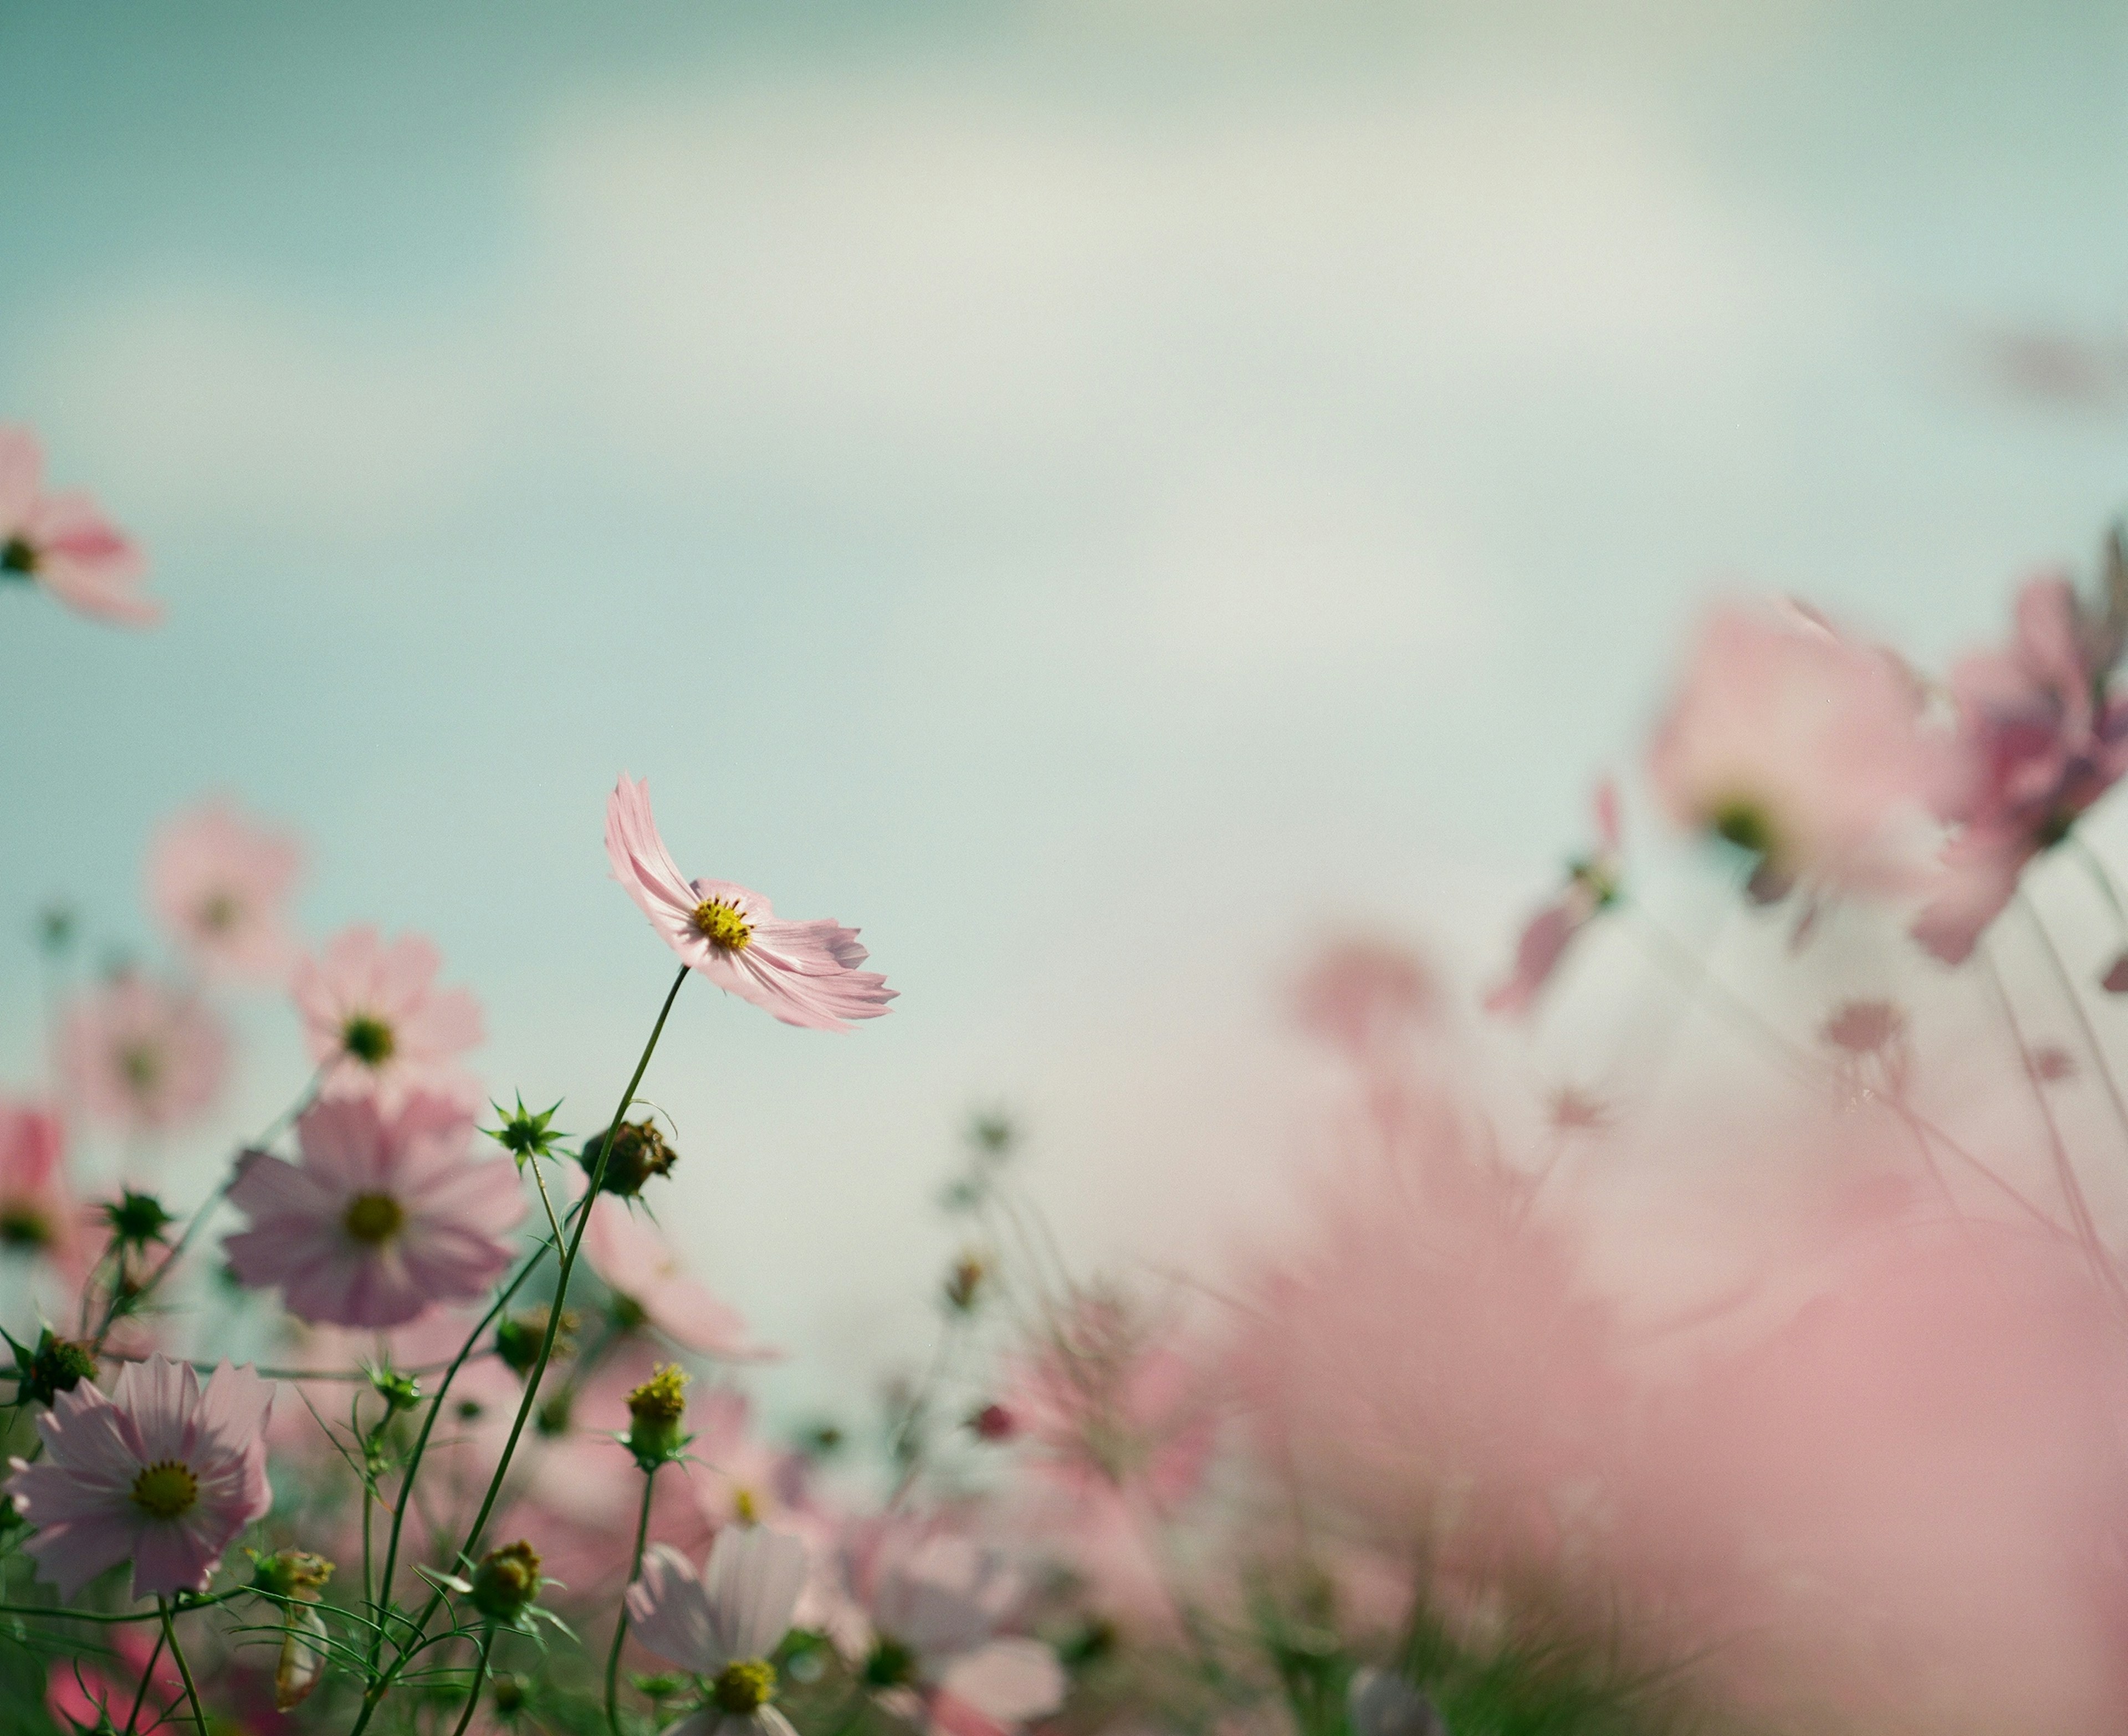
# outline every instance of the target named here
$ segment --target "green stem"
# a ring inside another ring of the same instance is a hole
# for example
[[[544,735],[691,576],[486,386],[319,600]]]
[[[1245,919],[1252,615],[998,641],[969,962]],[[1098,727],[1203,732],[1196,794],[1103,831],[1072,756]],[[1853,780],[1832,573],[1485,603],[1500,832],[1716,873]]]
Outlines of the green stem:
[[[121,1625],[160,1619],[159,1611],[111,1614],[59,1608],[0,1604],[0,1615],[21,1615],[60,1619],[107,1625]],[[187,1599],[177,1605],[177,1613],[210,1607],[239,1595],[238,1591],[229,1591],[197,1600]]]
[[[539,1383],[550,1358],[575,1263],[617,1138],[615,1135],[633,1101],[690,967],[681,965],[616,1111],[607,1125],[570,1243],[563,1255],[553,1299],[539,1354],[528,1376],[525,1391],[506,1444],[478,1511],[455,1558],[469,1559],[494,1507],[517,1443],[536,1402]],[[406,1648],[365,1695],[363,1708],[348,1736],[360,1736],[412,1651]],[[412,1644],[416,1647],[445,1594],[439,1588],[434,1591],[413,1625]]]
[[[189,1666],[177,1637],[167,1599],[158,1596],[158,1606],[162,1617],[163,1634],[169,1649],[178,1666],[199,1736],[209,1736],[209,1729]]]
[[[139,1717],[154,1669],[164,1648],[164,1636],[159,1633],[141,1676],[125,1729],[124,1736],[135,1736]]]
[[[484,1683],[496,1630],[492,1624],[483,1626],[471,1687],[466,1706],[453,1736],[464,1736],[479,1703],[482,1688]]]
[[[629,1620],[625,1587],[621,1598],[606,1671],[606,1705],[610,1736],[621,1736],[617,1705],[617,1686],[619,1667]],[[627,1584],[632,1587],[639,1577],[651,1511],[657,1465],[653,1465],[644,1473],[643,1496]]]

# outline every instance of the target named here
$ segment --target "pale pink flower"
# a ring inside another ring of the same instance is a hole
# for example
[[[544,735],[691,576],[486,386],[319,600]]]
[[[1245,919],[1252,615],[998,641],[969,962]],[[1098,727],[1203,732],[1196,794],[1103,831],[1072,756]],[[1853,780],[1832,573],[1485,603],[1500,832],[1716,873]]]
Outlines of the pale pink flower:
[[[805,1455],[766,1440],[753,1425],[751,1402],[743,1392],[722,1386],[701,1394],[690,1408],[689,1425],[697,1434],[693,1452],[710,1473],[691,1479],[702,1514],[714,1524],[772,1524],[781,1529],[810,1534],[818,1524]]]
[[[1560,894],[1531,917],[1519,937],[1512,973],[1487,996],[1485,1008],[1494,1013],[1513,1016],[1528,1013],[1579,932],[1618,896],[1622,832],[1617,793],[1614,781],[1607,778],[1598,782],[1592,802],[1597,840],[1595,850],[1569,863],[1566,881]]]
[[[66,1264],[78,1252],[81,1228],[79,1210],[67,1186],[63,1167],[64,1134],[58,1117],[36,1106],[0,1099],[0,1249],[46,1256]]]
[[[471,1156],[472,1119],[448,1099],[416,1096],[390,1118],[368,1098],[319,1103],[297,1123],[302,1160],[295,1164],[264,1150],[244,1153],[228,1198],[251,1217],[251,1227],[227,1239],[225,1250],[240,1279],[250,1287],[279,1284],[290,1311],[309,1321],[382,1328],[410,1321],[432,1305],[467,1302],[480,1297],[514,1257],[508,1234],[525,1217],[525,1201],[511,1158]]]
[[[624,1317],[648,1325],[678,1347],[731,1360],[769,1360],[781,1353],[757,1343],[739,1312],[686,1273],[678,1255],[647,1217],[638,1217],[624,1202],[602,1194],[595,1204],[583,1246],[594,1269],[613,1293]]]
[[[718,1533],[700,1574],[677,1551],[661,1543],[645,1551],[639,1579],[626,1591],[626,1609],[636,1638],[648,1651],[705,1681],[710,1700],[666,1736],[794,1736],[792,1725],[772,1704],[777,1674],[768,1659],[786,1635],[807,1577],[807,1551],[800,1539],[761,1527],[733,1527]]]
[[[843,1030],[850,1021],[879,1017],[895,995],[881,975],[857,970],[868,956],[856,932],[830,920],[798,922],[777,918],[767,897],[732,883],[685,878],[663,844],[652,815],[646,782],[631,783],[624,776],[609,801],[605,841],[615,877],[683,961],[723,989],[767,1010],[784,1022],[810,1028]]]
[[[1651,743],[1649,769],[1658,796],[1679,826],[1728,841],[1753,858],[1752,896],[1769,902],[1802,880],[1828,891],[1898,892],[1918,884],[1921,870],[1912,846],[1944,776],[1940,747],[1922,728],[1922,694],[1910,674],[1886,652],[1847,640],[1807,611],[1730,605],[1713,611],[1702,624],[1681,688]]]
[[[1294,1011],[1304,1029],[1358,1059],[1367,1060],[1407,1036],[1432,1017],[1439,998],[1432,975],[1421,959],[1407,950],[1379,940],[1361,938],[1338,943],[1325,950],[1294,984]]]
[[[842,1555],[849,1607],[830,1623],[838,1644],[890,1710],[924,1728],[957,1736],[1014,1729],[1056,1710],[1064,1699],[1065,1674],[1052,1648],[1034,1639],[1000,1635],[1027,1596],[1026,1580],[1001,1552],[919,1520],[889,1516],[855,1524],[847,1530]]]
[[[1915,927],[1917,939],[1945,962],[1959,963],[2007,902],[2027,861],[2064,838],[2078,818],[2128,771],[2128,700],[2107,691],[2128,628],[2128,569],[2117,537],[2109,542],[2104,595],[2097,607],[2084,605],[2066,578],[2046,577],[2027,583],[2016,600],[2015,637],[2008,647],[1969,657],[1953,670],[1950,685],[1957,711],[1955,779],[1940,807],[1943,817],[1961,828],[1944,851],[1941,878]]]
[[[17,1459],[6,1488],[35,1532],[23,1545],[65,1598],[112,1566],[131,1561],[134,1598],[204,1590],[231,1541],[272,1505],[262,1430],[272,1406],[273,1387],[249,1368],[221,1364],[202,1393],[195,1369],[156,1355],[121,1368],[109,1398],[87,1382],[58,1396],[50,1411],[36,1418],[45,1456],[34,1464]]]
[[[303,959],[297,966],[292,986],[312,1054],[325,1071],[321,1094],[327,1099],[374,1094],[387,1116],[416,1093],[442,1096],[472,1107],[478,1103],[477,1082],[458,1065],[458,1057],[481,1041],[484,1034],[479,1003],[469,990],[436,986],[442,959],[434,944],[420,936],[405,935],[387,945],[373,926],[358,926],[334,937],[317,957]]]
[[[210,1106],[226,1079],[229,1041],[220,1017],[193,992],[127,970],[80,998],[65,1018],[60,1041],[60,1065],[73,1094],[89,1114],[137,1133],[167,1133],[193,1120]]]
[[[42,487],[42,454],[36,435],[25,427],[0,426],[0,578],[19,577],[41,585],[62,602],[83,614],[126,624],[150,625],[160,619],[161,608],[139,589],[146,565],[138,548],[103,517],[90,496],[80,492],[46,493]]]
[[[286,904],[302,867],[302,848],[290,835],[254,824],[226,800],[216,799],[181,812],[159,828],[147,861],[147,899],[172,938],[197,965],[226,976],[257,980],[278,980],[293,956],[294,945],[286,929]]]

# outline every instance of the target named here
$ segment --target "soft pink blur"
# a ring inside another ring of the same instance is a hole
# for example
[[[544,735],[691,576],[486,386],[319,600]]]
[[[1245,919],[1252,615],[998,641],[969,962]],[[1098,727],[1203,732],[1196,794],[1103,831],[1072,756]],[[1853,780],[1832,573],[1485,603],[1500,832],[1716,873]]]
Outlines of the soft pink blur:
[[[212,1103],[226,1075],[230,1045],[221,1019],[195,993],[127,970],[78,998],[64,1020],[60,1041],[60,1064],[72,1097],[88,1114],[138,1136],[176,1132],[200,1117]]]
[[[227,800],[216,799],[183,811],[163,823],[152,842],[146,863],[147,901],[169,936],[200,968],[221,975],[259,982],[278,981],[295,956],[295,943],[288,930],[287,905],[302,868],[302,851],[292,836],[252,822]]]

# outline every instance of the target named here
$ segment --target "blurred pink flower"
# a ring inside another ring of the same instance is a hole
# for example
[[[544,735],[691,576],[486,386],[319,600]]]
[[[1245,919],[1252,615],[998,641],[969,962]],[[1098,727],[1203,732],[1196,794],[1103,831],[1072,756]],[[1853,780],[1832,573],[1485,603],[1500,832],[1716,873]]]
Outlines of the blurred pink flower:
[[[335,936],[319,956],[297,963],[292,987],[312,1054],[325,1072],[320,1095],[328,1098],[374,1095],[387,1116],[416,1093],[440,1096],[474,1108],[479,1102],[477,1082],[458,1065],[458,1057],[483,1040],[480,1004],[469,990],[436,986],[442,959],[434,944],[420,936],[403,935],[387,946],[373,927],[359,925]]]
[[[1380,940],[1356,939],[1329,946],[1298,979],[1293,994],[1294,1013],[1304,1029],[1359,1060],[1372,1058],[1408,1036],[1432,1016],[1439,997],[1432,972],[1416,954]]]
[[[89,496],[78,492],[45,493],[42,485],[42,453],[35,434],[24,427],[0,425],[0,578],[15,576],[41,585],[64,604],[86,615],[131,625],[152,625],[161,618],[160,606],[140,591],[146,566],[139,549],[103,517]]]
[[[726,1386],[702,1392],[690,1407],[689,1426],[698,1432],[694,1453],[710,1473],[691,1479],[696,1497],[705,1516],[715,1525],[768,1523],[809,1534],[818,1528],[805,1456],[764,1439],[753,1426],[751,1403],[744,1394]]]
[[[64,1135],[58,1117],[39,1107],[0,1099],[0,1249],[45,1256],[67,1264],[78,1254],[82,1228],[79,1210],[67,1186],[63,1168]]]
[[[60,1041],[60,1065],[73,1094],[89,1114],[139,1134],[173,1131],[207,1109],[226,1079],[229,1042],[221,1021],[197,994],[129,970],[111,979],[77,1001],[65,1019]]]
[[[655,829],[645,782],[631,783],[624,776],[609,801],[605,837],[615,876],[684,962],[727,991],[761,1007],[784,1022],[815,1029],[847,1030],[848,1021],[881,1016],[895,995],[881,975],[857,970],[868,956],[856,932],[830,920],[798,922],[776,918],[767,897],[730,883],[683,877]]]
[[[1065,1674],[1052,1649],[1037,1640],[999,1634],[1026,1597],[1027,1582],[1001,1552],[922,1520],[890,1516],[854,1523],[847,1529],[841,1553],[850,1607],[831,1624],[837,1643],[890,1710],[924,1728],[960,1736],[1012,1729],[1056,1710],[1065,1696]]]
[[[677,1253],[647,1217],[639,1218],[621,1200],[603,1194],[594,1205],[584,1247],[595,1270],[622,1305],[624,1316],[632,1314],[681,1348],[731,1360],[770,1360],[781,1354],[755,1341],[740,1313],[686,1274]]]
[[[273,1388],[249,1367],[220,1366],[202,1393],[195,1369],[156,1356],[120,1369],[110,1398],[86,1382],[57,1397],[50,1411],[36,1418],[45,1457],[32,1464],[18,1459],[5,1487],[35,1531],[23,1546],[67,1598],[104,1570],[131,1560],[134,1598],[205,1590],[226,1549],[245,1527],[265,1515],[271,1503],[262,1430],[272,1405]]]
[[[294,955],[294,946],[285,927],[286,904],[301,868],[302,851],[291,836],[249,823],[230,803],[217,799],[175,814],[158,829],[147,862],[148,899],[171,938],[201,966],[227,976],[259,980],[278,980]]]
[[[381,1328],[410,1321],[430,1306],[477,1300],[509,1264],[514,1250],[506,1234],[525,1217],[526,1203],[511,1158],[470,1156],[471,1118],[446,1099],[416,1096],[388,1119],[367,1098],[317,1103],[299,1120],[300,1164],[260,1150],[244,1153],[228,1198],[253,1221],[224,1244],[230,1264],[246,1286],[280,1285],[290,1311],[307,1321]]]
[[[807,1573],[806,1545],[796,1537],[758,1527],[733,1527],[719,1533],[699,1575],[680,1553],[662,1544],[645,1551],[639,1580],[626,1592],[626,1609],[637,1639],[654,1655],[705,1681],[711,1693],[707,1705],[667,1733],[671,1736],[795,1736],[790,1721],[772,1705],[777,1674],[768,1659],[787,1635]]]
[[[1826,891],[1898,892],[1918,885],[1922,873],[1912,833],[1940,791],[1944,763],[1940,746],[1922,727],[1922,694],[1911,675],[1886,652],[1848,640],[1803,609],[1729,605],[1703,620],[1679,690],[1650,746],[1649,770],[1658,796],[1679,826],[1727,840],[1753,857],[1752,896],[1770,902],[1803,880]]]
[[[2107,690],[2128,628],[2128,573],[2117,539],[2109,544],[2106,595],[2097,609],[2082,604],[2067,579],[2050,576],[2029,582],[2017,597],[2015,636],[2008,647],[1967,657],[1953,670],[1950,685],[1957,710],[1955,779],[1940,806],[1943,817],[1961,828],[1944,851],[1940,880],[1914,927],[1917,939],[1945,962],[1961,962],[2010,899],[2026,863],[2064,837],[2078,818],[2128,771],[2128,701]]]
[[[1484,1006],[1494,1013],[1514,1016],[1527,1013],[1559,965],[1571,942],[1594,918],[1613,902],[1618,894],[1622,834],[1617,792],[1613,780],[1607,778],[1598,783],[1592,802],[1598,844],[1590,854],[1570,862],[1566,884],[1558,896],[1530,918],[1519,937],[1512,974],[1488,994]]]

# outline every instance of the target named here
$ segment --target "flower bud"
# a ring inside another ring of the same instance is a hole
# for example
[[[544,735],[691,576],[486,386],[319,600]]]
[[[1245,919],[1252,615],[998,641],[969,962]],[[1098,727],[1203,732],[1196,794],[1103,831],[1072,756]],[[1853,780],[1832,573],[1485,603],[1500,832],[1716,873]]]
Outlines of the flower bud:
[[[495,1343],[496,1352],[505,1364],[520,1377],[525,1375],[536,1362],[547,1326],[549,1310],[540,1308],[506,1315],[497,1326]],[[565,1310],[557,1329],[554,1354],[564,1354],[577,1324],[574,1313]]]
[[[988,1276],[988,1266],[980,1256],[971,1252],[962,1255],[950,1271],[943,1286],[945,1299],[952,1308],[961,1313],[972,1312],[981,1297]]]
[[[125,1189],[118,1201],[105,1202],[100,1209],[114,1241],[123,1247],[143,1248],[152,1243],[161,1243],[164,1228],[174,1220],[154,1195]]]
[[[411,1409],[419,1403],[422,1395],[417,1383],[411,1376],[387,1368],[370,1370],[370,1379],[373,1388],[385,1402],[389,1411],[393,1413]]]
[[[629,1198],[639,1195],[649,1179],[670,1174],[679,1155],[666,1142],[651,1117],[637,1122],[620,1122],[613,1129],[612,1150],[599,1185],[601,1191]],[[585,1140],[578,1158],[587,1175],[596,1174],[608,1136],[598,1133]]]
[[[647,1472],[677,1456],[685,1444],[680,1431],[685,1411],[684,1388],[689,1376],[677,1365],[668,1364],[655,1370],[650,1380],[630,1392],[626,1401],[632,1422],[625,1440],[639,1465]]]
[[[536,1600],[542,1586],[541,1558],[528,1541],[522,1539],[488,1553],[478,1564],[472,1576],[470,1597],[475,1609],[491,1621],[512,1625]]]
[[[983,1406],[968,1417],[967,1426],[982,1440],[994,1444],[1009,1441],[1019,1433],[1019,1421],[1014,1412],[1003,1404],[993,1402]]]
[[[74,1390],[83,1380],[93,1380],[99,1368],[92,1347],[88,1344],[60,1338],[45,1326],[33,1350],[7,1336],[7,1341],[14,1352],[17,1364],[12,1373],[17,1386],[14,1403],[19,1405],[34,1401],[49,1406],[59,1393]]]

